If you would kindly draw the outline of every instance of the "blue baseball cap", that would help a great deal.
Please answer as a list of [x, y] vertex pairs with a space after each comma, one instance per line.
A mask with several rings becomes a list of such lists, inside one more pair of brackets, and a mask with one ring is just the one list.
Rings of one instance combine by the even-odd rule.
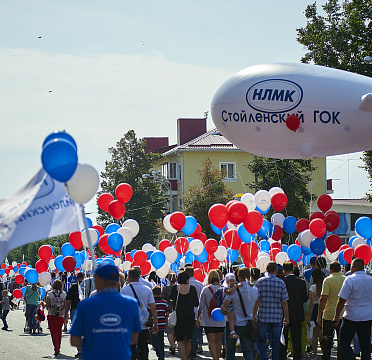
[[119, 272], [117, 268], [112, 262], [107, 261], [103, 261], [96, 267], [95, 274], [96, 275], [103, 279], [108, 280], [117, 281], [119, 277]]
[[309, 263], [311, 264], [315, 264], [317, 259], [317, 257], [316, 256], [312, 256], [311, 258], [310, 256]]

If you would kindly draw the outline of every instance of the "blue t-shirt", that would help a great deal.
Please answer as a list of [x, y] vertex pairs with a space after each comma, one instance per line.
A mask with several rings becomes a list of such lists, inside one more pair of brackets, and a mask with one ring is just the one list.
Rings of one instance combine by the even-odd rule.
[[112, 291], [105, 289], [92, 297], [87, 298], [79, 302], [71, 329], [70, 334], [77, 337], [83, 337], [82, 346], [82, 355], [83, 359], [95, 360], [110, 359], [130, 359], [131, 355], [130, 342], [131, 344], [132, 333], [137, 333], [141, 332], [141, 325], [139, 315], [139, 307], [136, 299], [131, 297], [122, 295], [115, 289]]

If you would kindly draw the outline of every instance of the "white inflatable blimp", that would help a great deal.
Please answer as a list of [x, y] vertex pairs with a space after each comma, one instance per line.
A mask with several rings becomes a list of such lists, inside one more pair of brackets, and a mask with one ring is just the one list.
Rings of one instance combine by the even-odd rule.
[[269, 64], [249, 67], [239, 72], [226, 81], [217, 91], [212, 100], [211, 109], [212, 118], [220, 133], [242, 150], [264, 157], [296, 159], [301, 158], [313, 158], [367, 150], [372, 149], [372, 78], [340, 70], [308, 64]]

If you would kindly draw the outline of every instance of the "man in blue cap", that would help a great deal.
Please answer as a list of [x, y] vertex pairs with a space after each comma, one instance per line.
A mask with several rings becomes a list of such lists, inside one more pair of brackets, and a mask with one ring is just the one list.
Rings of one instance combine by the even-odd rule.
[[310, 268], [304, 271], [303, 274], [304, 278], [306, 279], [309, 284], [310, 282], [312, 272], [316, 266], [316, 261], [317, 257], [316, 256], [312, 256], [309, 261], [310, 267]]
[[130, 345], [136, 343], [141, 327], [138, 305], [136, 300], [130, 297], [122, 295], [118, 292], [117, 285], [119, 274], [117, 267], [110, 261], [103, 261], [97, 267], [95, 271], [95, 285], [98, 292], [95, 296], [87, 298], [80, 302], [76, 310], [75, 317], [70, 330], [71, 338], [71, 345], [76, 347], [82, 350], [82, 358], [91, 360], [109, 358], [112, 360], [119, 359], [131, 359], [131, 349]]

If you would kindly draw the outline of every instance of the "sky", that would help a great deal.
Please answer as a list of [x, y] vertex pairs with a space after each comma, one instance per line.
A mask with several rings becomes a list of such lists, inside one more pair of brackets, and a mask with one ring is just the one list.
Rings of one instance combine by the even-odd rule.
[[[306, 50], [296, 41], [296, 29], [306, 25], [304, 12], [310, 0], [216, 0], [190, 1], [166, 0], [159, 1], [97, 0], [1, 0], [0, 5], [0, 165], [2, 170], [0, 180], [0, 198], [7, 198], [28, 182], [41, 166], [41, 146], [45, 137], [54, 130], [65, 130], [75, 138], [78, 146], [79, 162], [93, 165], [99, 173], [104, 171], [105, 161], [110, 159], [107, 149], [113, 147], [128, 130], [134, 129], [138, 137], [168, 136], [171, 144], [176, 142], [176, 118], [201, 117], [210, 109], [210, 103], [215, 92], [224, 81], [243, 68], [261, 63], [284, 62], [299, 62]], [[334, 178], [334, 198], [362, 198], [369, 189], [369, 182], [360, 160], [361, 153], [327, 158], [328, 178]], [[94, 198], [86, 206], [88, 212], [97, 212]], [[208, 128], [214, 127], [213, 121], [208, 118]], [[326, 1], [318, 1], [319, 6]]]

